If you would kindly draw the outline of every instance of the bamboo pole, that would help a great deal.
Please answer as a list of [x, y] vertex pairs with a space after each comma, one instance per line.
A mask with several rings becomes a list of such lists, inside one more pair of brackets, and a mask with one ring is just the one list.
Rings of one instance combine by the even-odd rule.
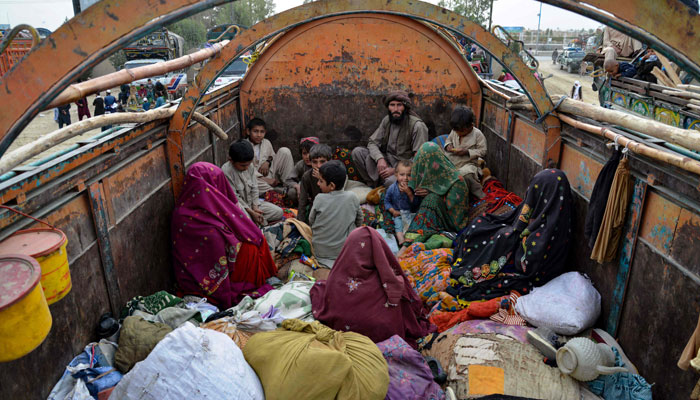
[[197, 63], [205, 60], [217, 54], [230, 41], [226, 40], [191, 54], [171, 60], [146, 66], [130, 69], [125, 69], [83, 82], [71, 85], [56, 97], [46, 108], [49, 109], [62, 105], [76, 101], [87, 96], [104, 90], [109, 89], [138, 80], [154, 76], [162, 75], [169, 72], [183, 69]]
[[[695, 130], [688, 130], [675, 127], [653, 120], [644, 118], [623, 112], [608, 109], [565, 98], [561, 103], [557, 111], [561, 112], [591, 118], [597, 121], [604, 122], [617, 125], [655, 137], [691, 150], [700, 151], [700, 134]], [[559, 101], [560, 96], [553, 96], [553, 102]]]
[[690, 103], [692, 104], [687, 104], [687, 107], [692, 109], [696, 111], [700, 111], [700, 105], [694, 104]]
[[[114, 113], [97, 116], [75, 123], [43, 136], [32, 142], [18, 148], [0, 158], [0, 175], [5, 174], [29, 159], [69, 139], [94, 129], [113, 124], [128, 123], [144, 123], [172, 117], [178, 107], [157, 108], [146, 112], [132, 113]], [[224, 140], [228, 138], [225, 132], [215, 123], [200, 113], [194, 112], [192, 118], [214, 132], [220, 138]]]
[[693, 99], [700, 99], [700, 93], [694, 93], [686, 91], [668, 90], [662, 90], [661, 92], [668, 95], [677, 97]]
[[676, 85], [682, 84], [682, 82], [678, 76], [673, 66], [669, 60], [663, 55], [659, 53], [655, 53], [660, 61], [664, 67], [671, 81]]
[[615, 141], [617, 138], [617, 143], [628, 148], [632, 152], [660, 161], [670, 164], [687, 171], [700, 175], [700, 162], [687, 157], [683, 157], [669, 152], [658, 150], [610, 131], [606, 128], [584, 123], [561, 113], [558, 116], [560, 120], [574, 127], [606, 138]]
[[693, 92], [700, 93], [700, 86], [693, 85], [687, 84], [680, 84], [682, 85], [677, 85], [677, 88]]

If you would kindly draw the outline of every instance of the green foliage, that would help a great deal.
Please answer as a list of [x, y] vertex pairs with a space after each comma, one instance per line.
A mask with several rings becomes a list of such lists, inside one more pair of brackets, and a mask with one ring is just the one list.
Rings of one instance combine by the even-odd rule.
[[108, 58], [110, 62], [117, 71], [121, 70], [125, 62], [127, 61], [126, 58], [124, 51], [120, 50]]
[[472, 21], [486, 27], [488, 23], [490, 8], [491, 4], [491, 0], [440, 0], [438, 4], [440, 6], [451, 10], [461, 15], [465, 16]]
[[185, 41], [185, 51], [194, 48], [200, 48], [206, 41], [206, 33], [207, 29], [201, 19], [196, 16], [181, 20], [169, 26], [168, 25], [168, 30], [181, 36]]
[[217, 15], [215, 16], [216, 24], [226, 24], [233, 23], [249, 27], [262, 20], [274, 14], [275, 10], [275, 5], [273, 0], [239, 0], [229, 4], [225, 5], [221, 7], [217, 7]]

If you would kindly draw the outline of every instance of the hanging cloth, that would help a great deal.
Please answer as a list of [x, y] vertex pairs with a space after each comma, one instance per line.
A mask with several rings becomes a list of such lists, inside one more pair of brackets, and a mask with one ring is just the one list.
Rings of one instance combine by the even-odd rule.
[[591, 255], [591, 259], [600, 263], [612, 261], [616, 258], [619, 244], [622, 234], [625, 217], [632, 190], [631, 181], [629, 175], [629, 160], [625, 156], [619, 163], [613, 179], [607, 203], [600, 228]]
[[621, 157], [621, 150], [612, 152], [614, 153], [602, 168], [594, 185], [591, 196], [589, 201], [589, 205], [584, 228], [584, 234], [588, 241], [589, 247], [593, 249], [601, 225], [608, 197], [614, 176]]

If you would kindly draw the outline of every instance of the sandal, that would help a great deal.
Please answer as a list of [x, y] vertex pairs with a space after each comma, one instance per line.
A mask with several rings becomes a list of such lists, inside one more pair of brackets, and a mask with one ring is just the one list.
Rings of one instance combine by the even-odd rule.
[[429, 356], [425, 356], [424, 358], [428, 365], [431, 371], [433, 376], [433, 380], [440, 385], [444, 384], [447, 380], [447, 375], [442, 368], [438, 360], [434, 358]]

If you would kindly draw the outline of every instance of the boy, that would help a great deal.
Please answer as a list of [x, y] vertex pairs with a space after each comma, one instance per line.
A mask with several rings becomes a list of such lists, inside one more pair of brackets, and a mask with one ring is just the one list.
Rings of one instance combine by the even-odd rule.
[[448, 159], [453, 163], [465, 180], [469, 188], [471, 194], [480, 199], [485, 196], [479, 178], [479, 169], [477, 164], [478, 158], [485, 157], [487, 150], [487, 144], [484, 135], [479, 129], [474, 127], [474, 115], [471, 108], [463, 106], [456, 106], [451, 115], [450, 124], [452, 130], [446, 140], [444, 148]]
[[266, 131], [266, 124], [261, 118], [254, 118], [247, 124], [247, 141], [254, 147], [254, 157], [252, 163], [255, 169], [258, 188], [260, 194], [266, 193], [267, 191], [274, 190], [285, 193], [290, 200], [295, 201], [297, 196], [294, 179], [294, 165], [292, 156], [290, 150], [285, 147], [280, 148], [276, 154], [270, 141], [265, 139]]
[[303, 177], [304, 173], [312, 168], [311, 161], [309, 157], [310, 151], [313, 146], [320, 143], [319, 137], [305, 137], [300, 140], [300, 147], [301, 155], [302, 159], [295, 164], [295, 168], [296, 176], [299, 180]]
[[256, 172], [252, 164], [254, 153], [252, 145], [248, 142], [242, 140], [232, 143], [229, 149], [229, 161], [222, 166], [222, 170], [232, 186], [237, 197], [239, 207], [259, 226], [266, 226], [269, 221], [276, 221], [282, 219], [283, 211], [279, 206], [260, 200], [259, 195], [258, 186], [256, 180]]
[[332, 150], [328, 145], [322, 144], [316, 144], [311, 149], [307, 156], [310, 160], [312, 168], [305, 172], [301, 178], [299, 194], [299, 204], [298, 208], [297, 219], [305, 223], [309, 222], [307, 216], [315, 198], [321, 191], [318, 185], [319, 168], [331, 159], [332, 155]]
[[335, 260], [338, 256], [347, 238], [351, 231], [362, 224], [363, 216], [357, 196], [351, 192], [342, 191], [347, 177], [345, 168], [341, 161], [333, 160], [324, 164], [319, 168], [318, 185], [322, 193], [316, 196], [309, 217], [310, 224], [312, 229], [312, 244], [316, 258], [320, 264], [331, 269]]
[[393, 217], [398, 245], [401, 246], [404, 241], [404, 234], [420, 205], [421, 199], [419, 196], [415, 196], [413, 192], [408, 186], [408, 182], [410, 179], [412, 164], [412, 160], [401, 160], [397, 165], [395, 172], [396, 180], [387, 190], [385, 197], [385, 208]]

